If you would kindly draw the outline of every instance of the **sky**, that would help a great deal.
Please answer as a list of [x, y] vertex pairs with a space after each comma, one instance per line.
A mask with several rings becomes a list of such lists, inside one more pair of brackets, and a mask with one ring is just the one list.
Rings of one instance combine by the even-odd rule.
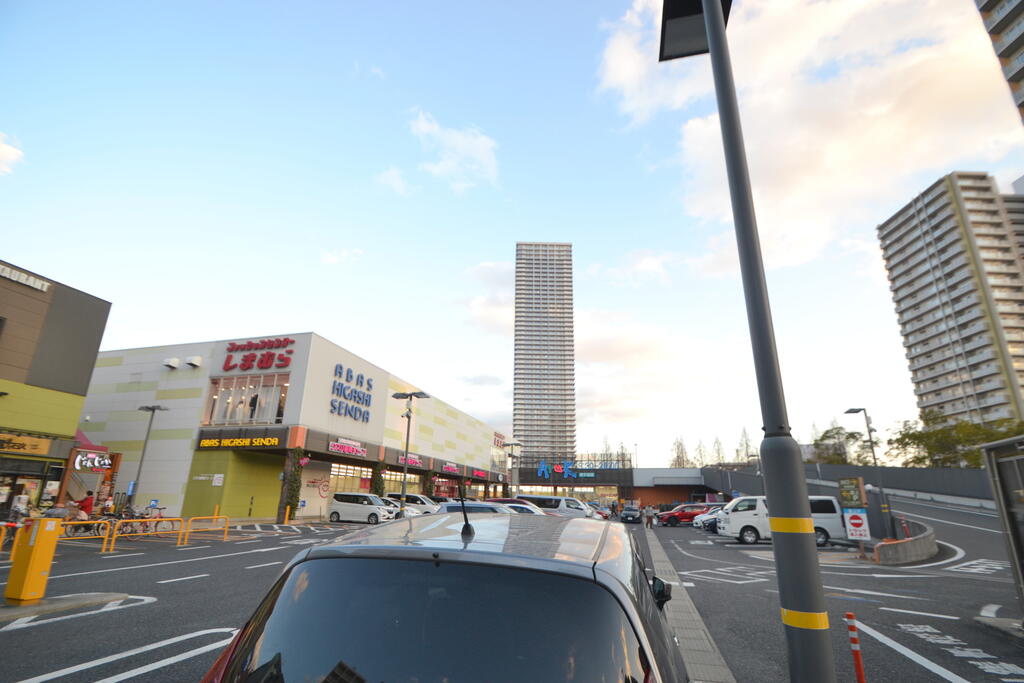
[[[0, 258], [113, 302], [102, 350], [313, 331], [509, 434], [512, 414], [514, 253], [517, 240], [574, 243], [578, 453], [624, 444], [644, 467], [667, 466], [674, 440], [682, 437], [690, 453], [719, 439], [728, 458], [735, 453], [744, 429], [756, 444], [761, 425], [708, 57], [657, 63], [660, 1], [488, 3], [241, 2], [0, 2]], [[1005, 188], [1024, 172], [1024, 130], [973, 0], [736, 0], [728, 28], [790, 421], [802, 443], [833, 422], [862, 429], [861, 416], [843, 414], [850, 407], [865, 407], [883, 435], [917, 412], [875, 229], [919, 192], [951, 170], [987, 171]]]

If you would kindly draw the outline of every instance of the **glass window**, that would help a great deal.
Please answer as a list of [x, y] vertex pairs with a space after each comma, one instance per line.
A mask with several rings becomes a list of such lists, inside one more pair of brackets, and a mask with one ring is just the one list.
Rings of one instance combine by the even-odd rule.
[[753, 511], [757, 509], [757, 498], [741, 499], [731, 511], [735, 512]]
[[572, 499], [566, 499], [566, 506], [573, 509], [579, 510], [583, 509], [582, 505], [577, 501]]
[[821, 500], [811, 499], [810, 504], [811, 514], [836, 514], [836, 509], [832, 500]]
[[[549, 573], [501, 567], [442, 562], [356, 558], [327, 558], [302, 562], [280, 580], [256, 612], [226, 670], [226, 681], [306, 681], [331, 680], [479, 682], [483, 671], [493, 683], [533, 681], [608, 681], [640, 683], [648, 673], [647, 658], [621, 606], [606, 590], [590, 581]], [[467, 628], [464, 606], [479, 601], [481, 597], [541, 613], [573, 615], [572, 619], [553, 620], [546, 628], [523, 629], [517, 620], [490, 620], [485, 628]], [[402, 657], [395, 657], [396, 642], [401, 644]]]
[[289, 375], [285, 373], [266, 375], [238, 376], [215, 378], [211, 380], [211, 389], [203, 420], [204, 424], [253, 424], [257, 423], [270, 424], [282, 422], [289, 384]]

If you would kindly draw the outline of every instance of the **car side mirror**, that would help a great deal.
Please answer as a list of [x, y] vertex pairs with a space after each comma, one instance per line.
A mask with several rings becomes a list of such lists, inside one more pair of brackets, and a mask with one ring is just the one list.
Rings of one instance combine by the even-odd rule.
[[672, 597], [672, 586], [656, 576], [652, 578], [652, 591], [657, 606], [660, 611], [664, 606]]

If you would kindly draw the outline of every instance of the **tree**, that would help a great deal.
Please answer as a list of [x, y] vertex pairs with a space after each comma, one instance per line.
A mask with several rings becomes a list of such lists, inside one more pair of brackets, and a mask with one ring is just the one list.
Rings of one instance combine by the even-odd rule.
[[820, 434], [813, 443], [814, 455], [814, 461], [823, 464], [866, 464], [852, 461], [850, 455], [852, 447], [860, 442], [863, 437], [863, 433], [847, 431], [833, 420], [832, 426]]
[[383, 496], [385, 493], [385, 483], [383, 475], [384, 463], [378, 462], [373, 465], [370, 484], [370, 493], [379, 496]]
[[982, 467], [982, 455], [980, 445], [990, 442], [1019, 435], [1024, 431], [1024, 422], [1011, 419], [1003, 419], [981, 424], [964, 421], [948, 422], [944, 416], [934, 411], [925, 411], [918, 421], [904, 421], [889, 441], [889, 454], [901, 458], [903, 466], [924, 467]]
[[713, 445], [713, 453], [715, 460], [718, 465], [724, 464], [725, 459], [723, 446], [719, 438], [716, 435]]
[[702, 467], [708, 464], [708, 452], [702, 441], [699, 441], [695, 451], [694, 462], [698, 467]]
[[748, 462], [749, 458], [758, 454], [757, 450], [754, 448], [747, 431], [745, 427], [742, 430], [741, 436], [738, 448], [738, 454], [742, 462]]
[[669, 466], [673, 468], [684, 468], [689, 467], [688, 454], [682, 437], [678, 437], [674, 442], [672, 448], [673, 456]]
[[301, 448], [294, 448], [287, 451], [277, 514], [277, 523], [283, 523], [284, 521], [286, 507], [290, 506], [290, 514], [293, 518], [297, 514], [302, 478], [302, 466], [299, 461], [305, 456], [305, 451]]
[[433, 476], [426, 474], [422, 475], [422, 494], [429, 497], [434, 495], [434, 487], [435, 481]]

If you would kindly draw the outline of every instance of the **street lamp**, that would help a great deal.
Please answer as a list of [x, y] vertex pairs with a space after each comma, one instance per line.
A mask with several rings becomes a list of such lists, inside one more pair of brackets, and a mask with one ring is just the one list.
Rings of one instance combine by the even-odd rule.
[[725, 30], [731, 0], [664, 0], [659, 62], [710, 52], [744, 292], [765, 436], [760, 449], [766, 492], [772, 512], [770, 519], [783, 623], [787, 639], [790, 680], [829, 683], [836, 681], [827, 612], [817, 560], [814, 530], [799, 445], [791, 435], [776, 347], [730, 57]]
[[138, 411], [148, 412], [150, 413], [139, 463], [135, 481], [132, 487], [132, 492], [128, 497], [128, 507], [130, 509], [134, 501], [135, 494], [141, 484], [141, 477], [147, 448], [154, 417], [157, 411], [165, 411], [170, 410], [163, 406], [157, 405], [148, 405], [138, 407]]
[[871, 447], [872, 459], [877, 479], [880, 499], [880, 507], [886, 534], [891, 537], [895, 537], [893, 522], [886, 494], [882, 482], [882, 472], [878, 464], [874, 442], [872, 434], [877, 431], [872, 427], [871, 420], [865, 408], [850, 408], [845, 411], [845, 414], [853, 414], [862, 413], [864, 414], [867, 431], [867, 438]]
[[506, 452], [509, 458], [512, 490], [512, 498], [518, 495], [518, 483], [519, 476], [517, 460], [519, 456], [515, 450], [522, 448], [522, 444], [517, 440], [513, 438], [513, 440], [508, 442], [503, 443], [502, 447]]
[[406, 409], [401, 416], [407, 419], [407, 425], [405, 445], [405, 455], [403, 459], [403, 476], [401, 489], [400, 512], [400, 516], [404, 517], [406, 502], [409, 449], [410, 441], [412, 411], [414, 398], [425, 399], [431, 397], [423, 391], [418, 391], [414, 392], [395, 392], [391, 398], [407, 400]]

